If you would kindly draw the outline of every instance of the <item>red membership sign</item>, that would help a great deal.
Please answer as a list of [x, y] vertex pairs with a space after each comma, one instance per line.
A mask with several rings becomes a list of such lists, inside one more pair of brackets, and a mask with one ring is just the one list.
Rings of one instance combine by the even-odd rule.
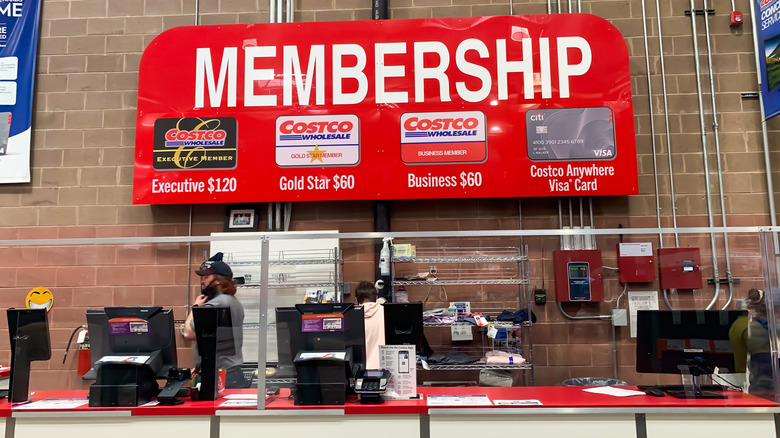
[[628, 54], [624, 38], [609, 22], [589, 14], [560, 14], [556, 15], [200, 26], [175, 28], [158, 35], [145, 50], [140, 64], [134, 178], [134, 204], [222, 203], [330, 200], [624, 195], [637, 194], [637, 166]]

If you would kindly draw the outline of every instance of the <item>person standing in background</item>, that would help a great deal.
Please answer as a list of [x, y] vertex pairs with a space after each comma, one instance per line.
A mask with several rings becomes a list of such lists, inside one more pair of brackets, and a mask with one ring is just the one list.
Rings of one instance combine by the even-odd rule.
[[[220, 354], [220, 350], [229, 349], [229, 340], [220, 340], [217, 348], [217, 369], [226, 369], [226, 388], [247, 388], [251, 382], [247, 382], [241, 369], [243, 362], [242, 352], [243, 336], [244, 308], [235, 296], [237, 289], [231, 268], [223, 260], [223, 253], [219, 252], [203, 263], [195, 273], [201, 277], [201, 294], [195, 300], [192, 306], [210, 306], [229, 307], [231, 316], [233, 339], [235, 347], [235, 355]], [[193, 318], [193, 312], [190, 312], [186, 319], [181, 332], [185, 339], [196, 340], [195, 326]], [[199, 373], [201, 359], [196, 344], [193, 349], [193, 358], [195, 365], [195, 374]]]
[[355, 292], [355, 299], [358, 305], [362, 305], [364, 310], [364, 317], [366, 348], [366, 369], [379, 369], [380, 365], [379, 352], [379, 346], [385, 345], [385, 334], [384, 309], [382, 304], [386, 301], [382, 298], [377, 299], [377, 291], [374, 284], [362, 280], [356, 287]]

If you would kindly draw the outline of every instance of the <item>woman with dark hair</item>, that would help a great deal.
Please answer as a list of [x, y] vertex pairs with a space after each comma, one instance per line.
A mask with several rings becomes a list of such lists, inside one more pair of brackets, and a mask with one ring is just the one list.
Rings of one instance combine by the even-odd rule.
[[[195, 300], [192, 306], [211, 306], [228, 307], [231, 313], [233, 340], [235, 347], [235, 354], [231, 355], [219, 354], [220, 349], [229, 349], [230, 340], [218, 340], [217, 369], [226, 369], [226, 388], [244, 388], [249, 386], [249, 383], [244, 377], [241, 367], [243, 363], [242, 353], [244, 310], [242, 305], [236, 298], [236, 285], [231, 268], [223, 260], [223, 253], [219, 252], [208, 260], [204, 262], [196, 272], [201, 278], [201, 294]], [[192, 311], [190, 312], [182, 327], [182, 334], [185, 339], [196, 340], [195, 328]], [[193, 354], [195, 366], [193, 374], [198, 374], [200, 367], [200, 357], [195, 344]]]

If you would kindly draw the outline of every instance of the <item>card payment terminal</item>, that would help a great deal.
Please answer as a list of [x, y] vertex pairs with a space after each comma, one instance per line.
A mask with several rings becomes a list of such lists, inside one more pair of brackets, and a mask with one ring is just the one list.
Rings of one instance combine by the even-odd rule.
[[390, 372], [387, 370], [361, 370], [356, 374], [354, 388], [356, 393], [360, 394], [360, 402], [366, 404], [379, 404], [385, 402], [380, 395], [385, 392], [390, 378]]

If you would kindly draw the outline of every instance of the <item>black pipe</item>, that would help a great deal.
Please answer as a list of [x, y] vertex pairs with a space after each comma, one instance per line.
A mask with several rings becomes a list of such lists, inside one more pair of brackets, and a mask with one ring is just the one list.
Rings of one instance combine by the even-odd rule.
[[387, 0], [372, 0], [372, 19], [376, 20], [381, 19], [388, 19], [388, 4]]
[[[390, 201], [383, 200], [379, 200], [374, 202], [374, 232], [390, 232], [390, 214], [391, 208]], [[379, 264], [380, 253], [383, 246], [383, 239], [375, 239], [375, 257], [374, 261], [375, 271], [375, 278], [383, 280], [385, 287], [379, 291], [379, 297], [385, 298], [388, 302], [392, 302], [392, 288], [390, 275], [382, 276]]]

